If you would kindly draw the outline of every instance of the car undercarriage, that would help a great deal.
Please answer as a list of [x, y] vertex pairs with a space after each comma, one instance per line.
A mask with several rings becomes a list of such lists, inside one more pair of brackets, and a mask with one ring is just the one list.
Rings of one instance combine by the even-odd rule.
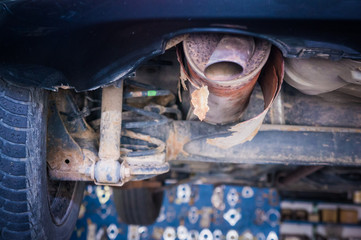
[[[227, 10], [198, 12], [191, 2], [165, 4], [157, 10], [147, 12], [150, 2], [136, 6], [132, 2], [117, 13], [118, 3], [71, 4], [69, 0], [54, 7], [53, 3], [19, 3], [5, 1], [0, 10], [0, 21], [3, 34], [0, 38], [1, 120], [1, 186], [6, 202], [23, 201], [24, 211], [36, 204], [38, 195], [44, 209], [37, 207], [24, 221], [25, 237], [38, 238], [71, 229], [75, 221], [85, 182], [115, 187], [118, 200], [125, 202], [137, 195], [128, 191], [162, 191], [168, 187], [164, 182], [171, 180], [172, 185], [197, 182], [219, 184], [229, 184], [276, 188], [281, 195], [296, 198], [334, 199], [340, 202], [352, 202], [354, 195], [359, 193], [361, 180], [361, 40], [359, 4], [353, 8], [340, 3], [337, 7], [346, 11], [333, 14], [333, 6], [315, 16], [301, 6], [282, 13], [285, 5], [276, 1], [272, 4], [260, 3], [248, 6], [248, 13], [241, 5], [234, 2], [227, 5]], [[11, 222], [12, 215], [4, 212], [4, 225], [1, 229], [3, 235], [15, 236], [19, 226]], [[188, 15], [176, 10], [173, 5], [188, 10]], [[268, 6], [272, 11], [259, 11], [262, 6]], [[145, 224], [150, 224], [158, 215], [154, 214]], [[123, 205], [119, 211], [130, 206], [135, 207], [131, 203]], [[45, 227], [44, 222], [53, 222], [51, 226]], [[29, 225], [39, 226], [30, 231]]]

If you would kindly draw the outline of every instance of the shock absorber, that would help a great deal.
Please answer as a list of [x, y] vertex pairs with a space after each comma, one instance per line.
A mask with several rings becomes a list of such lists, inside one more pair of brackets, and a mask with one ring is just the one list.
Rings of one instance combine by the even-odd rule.
[[122, 175], [121, 173], [120, 152], [121, 129], [122, 123], [123, 86], [123, 81], [121, 81], [119, 87], [114, 85], [103, 88], [102, 94], [101, 115], [100, 133], [99, 158], [95, 166], [94, 175], [95, 181], [101, 183], [116, 183], [121, 182]]

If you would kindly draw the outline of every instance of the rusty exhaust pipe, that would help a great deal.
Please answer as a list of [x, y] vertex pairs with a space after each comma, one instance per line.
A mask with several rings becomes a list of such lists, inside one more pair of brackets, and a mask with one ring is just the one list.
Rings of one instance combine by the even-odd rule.
[[[239, 35], [211, 34], [194, 34], [189, 36], [183, 43], [183, 48], [185, 59], [184, 64], [181, 56], [177, 55], [181, 65], [182, 73], [186, 76], [190, 83], [188, 86], [192, 97], [192, 104], [194, 109], [194, 113], [199, 119], [212, 124], [225, 124], [234, 122], [240, 119], [249, 102], [249, 98], [256, 83], [261, 70], [268, 58], [270, 52], [271, 46], [267, 41]], [[177, 54], [181, 54], [179, 50]]]
[[205, 76], [209, 79], [215, 81], [223, 81], [232, 80], [238, 78], [246, 67], [248, 62], [252, 56], [254, 52], [255, 45], [254, 41], [252, 37], [246, 37], [224, 36], [220, 41], [210, 57], [204, 71]]

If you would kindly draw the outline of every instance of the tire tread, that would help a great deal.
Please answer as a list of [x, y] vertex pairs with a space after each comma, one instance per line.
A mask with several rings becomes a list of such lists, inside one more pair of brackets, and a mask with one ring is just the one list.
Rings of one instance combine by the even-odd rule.
[[1, 205], [0, 212], [0, 235], [2, 239], [31, 239], [31, 227], [30, 214], [27, 197], [30, 190], [27, 182], [26, 170], [29, 159], [26, 142], [28, 132], [32, 130], [28, 122], [29, 115], [33, 89], [20, 87], [0, 79], [0, 171], [0, 201]]

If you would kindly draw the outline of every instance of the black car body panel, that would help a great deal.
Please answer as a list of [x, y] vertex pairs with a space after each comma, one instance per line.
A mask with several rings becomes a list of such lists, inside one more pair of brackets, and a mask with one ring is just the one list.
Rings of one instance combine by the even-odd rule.
[[94, 89], [126, 76], [147, 59], [165, 52], [165, 42], [173, 37], [181, 34], [195, 32], [226, 32], [252, 35], [269, 40], [280, 49], [285, 57], [307, 58], [316, 56], [333, 59], [348, 58], [361, 59], [361, 1], [327, 1], [299, 0], [295, 1], [275, 0], [258, 0], [254, 1], [238, 0], [204, 0], [196, 1], [186, 0], [160, 1], [150, 0], [128, 1], [124, 0], [114, 1], [69, 1], [37, 1], [4, 1], [0, 3], [0, 74], [9, 79], [30, 85], [51, 89], [60, 86], [74, 87], [78, 91]]

